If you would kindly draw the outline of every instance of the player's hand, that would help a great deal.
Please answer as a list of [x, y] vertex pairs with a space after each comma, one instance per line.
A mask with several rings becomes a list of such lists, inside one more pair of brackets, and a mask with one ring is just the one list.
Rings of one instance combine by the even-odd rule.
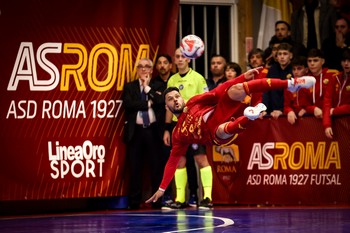
[[331, 127], [329, 127], [325, 129], [325, 133], [326, 137], [332, 139], [333, 137], [333, 132]]
[[263, 67], [256, 67], [258, 68], [251, 69], [244, 73], [245, 78], [246, 80], [250, 80], [254, 78], [256, 76], [262, 71]]
[[164, 192], [165, 191], [158, 190], [152, 197], [147, 200], [146, 199], [146, 203], [157, 202], [158, 199], [163, 196]]

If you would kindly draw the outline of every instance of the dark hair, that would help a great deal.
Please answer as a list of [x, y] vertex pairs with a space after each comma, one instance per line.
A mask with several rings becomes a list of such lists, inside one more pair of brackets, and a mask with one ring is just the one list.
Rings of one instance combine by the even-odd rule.
[[252, 56], [256, 54], [260, 54], [263, 59], [263, 57], [264, 53], [262, 49], [258, 48], [254, 48], [249, 52], [248, 57], [248, 61], [250, 60]]
[[347, 18], [342, 16], [338, 16], [335, 22], [335, 23], [339, 20], [344, 20], [347, 24], [348, 27], [350, 27], [350, 20]]
[[275, 28], [276, 28], [278, 24], [285, 24], [287, 27], [288, 31], [292, 30], [291, 29], [291, 27], [289, 23], [285, 21], [281, 20], [279, 20], [275, 22]]
[[165, 100], [166, 93], [167, 95], [169, 92], [176, 91], [180, 93], [180, 92], [178, 88], [174, 86], [171, 86], [166, 89], [165, 90], [163, 93], [163, 99]]
[[314, 48], [313, 48], [311, 49], [310, 49], [307, 55], [308, 59], [310, 57], [317, 57], [324, 58], [324, 54], [323, 54], [322, 50]]
[[235, 70], [237, 74], [235, 75], [238, 76], [242, 73], [242, 70], [238, 63], [232, 62], [228, 62], [225, 67], [225, 71], [227, 68], [233, 69]]
[[278, 50], [286, 50], [292, 53], [293, 51], [293, 47], [288, 43], [281, 43], [278, 47], [277, 51]]
[[226, 64], [226, 58], [224, 56], [217, 54], [215, 54], [211, 56], [210, 61], [214, 58], [217, 57], [219, 57], [223, 58], [223, 59]]
[[295, 66], [302, 66], [307, 67], [307, 60], [305, 56], [298, 56], [294, 58], [291, 62], [292, 67]]
[[172, 63], [172, 59], [170, 55], [168, 54], [159, 54], [156, 59], [156, 62], [158, 62], [158, 60], [160, 57], [164, 57], [169, 61], [167, 62]]
[[348, 48], [344, 48], [342, 51], [341, 57], [341, 61], [350, 60], [350, 49]]

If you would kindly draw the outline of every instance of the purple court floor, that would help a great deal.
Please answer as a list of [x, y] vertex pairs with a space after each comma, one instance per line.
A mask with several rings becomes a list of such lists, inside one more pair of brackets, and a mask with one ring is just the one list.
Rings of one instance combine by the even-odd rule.
[[266, 232], [271, 233], [277, 232], [310, 233], [314, 232], [321, 233], [331, 233], [350, 232], [350, 207], [340, 207], [336, 208], [330, 207], [321, 208], [305, 207], [286, 208], [278, 207], [259, 208], [241, 207], [215, 207], [212, 211], [192, 209], [163, 211], [161, 210], [148, 210], [134, 211], [120, 210], [78, 213], [41, 215], [32, 215], [4, 217], [0, 217], [0, 232], [4, 233], [13, 232], [39, 233], [43, 232], [47, 233], [72, 232], [130, 232], [134, 233], [167, 232], [219, 232], [226, 233], [230, 232], [245, 233], [262, 233]]

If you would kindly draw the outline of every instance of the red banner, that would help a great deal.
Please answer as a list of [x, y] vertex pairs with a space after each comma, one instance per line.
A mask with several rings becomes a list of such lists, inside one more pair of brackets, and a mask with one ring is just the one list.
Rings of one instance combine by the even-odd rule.
[[92, 197], [126, 196], [124, 157], [125, 149], [122, 140], [124, 120], [122, 108], [121, 94], [124, 84], [136, 78], [135, 62], [141, 57], [148, 57], [154, 60], [159, 52], [172, 54], [175, 48], [179, 0], [163, 1], [152, 0], [118, 1], [99, 0], [73, 1], [69, 0], [43, 1], [5, 1], [0, 4], [0, 28], [1, 32], [0, 75], [1, 88], [0, 133], [1, 148], [0, 163], [0, 200], [27, 200]]
[[213, 147], [213, 151], [209, 151], [213, 170], [214, 176], [213, 201], [216, 203], [227, 204], [285, 204], [296, 205], [301, 204], [305, 205], [318, 204], [350, 204], [349, 196], [350, 192], [350, 165], [349, 161], [350, 149], [350, 116], [345, 116], [334, 119], [334, 137], [332, 141], [325, 137], [322, 121], [312, 117], [300, 118], [295, 125], [290, 125], [284, 117], [277, 120], [271, 119], [256, 120], [248, 125], [245, 131], [232, 146], [225, 148], [219, 148]]

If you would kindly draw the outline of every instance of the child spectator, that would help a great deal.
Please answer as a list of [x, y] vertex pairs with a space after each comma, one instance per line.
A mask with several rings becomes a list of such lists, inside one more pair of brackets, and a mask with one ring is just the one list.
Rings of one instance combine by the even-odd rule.
[[232, 62], [228, 62], [225, 67], [225, 76], [227, 80], [230, 80], [239, 76], [242, 72], [241, 68], [238, 63]]
[[[308, 92], [311, 90], [307, 89], [301, 89], [294, 93], [293, 93], [287, 90], [284, 91], [284, 114], [287, 115], [287, 119], [290, 124], [294, 124], [298, 117], [301, 117], [306, 114], [306, 110], [305, 109], [307, 105], [306, 97]], [[307, 62], [306, 57], [302, 56], [300, 56], [295, 58], [291, 61], [293, 77], [298, 77], [305, 76], [308, 72]]]

